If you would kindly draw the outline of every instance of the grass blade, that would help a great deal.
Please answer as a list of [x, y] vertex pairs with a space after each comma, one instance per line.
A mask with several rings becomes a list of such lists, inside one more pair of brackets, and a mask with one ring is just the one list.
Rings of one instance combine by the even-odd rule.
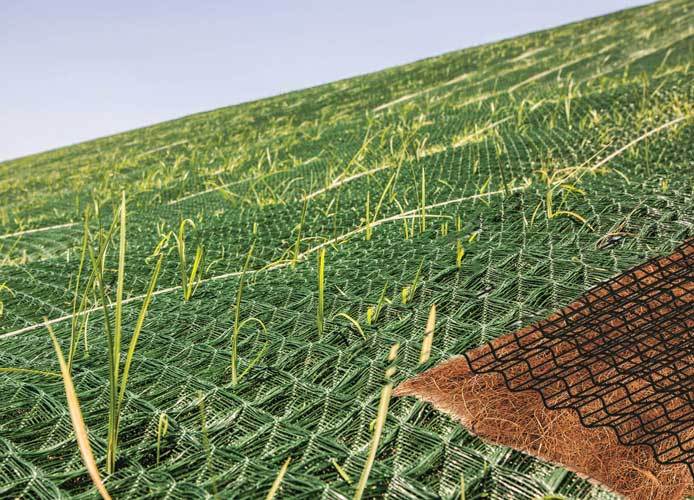
[[[73, 359], [76, 351], [78, 340], [80, 327], [77, 312], [77, 303], [80, 290], [80, 282], [87, 254], [87, 246], [89, 242], [89, 227], [88, 223], [89, 215], [89, 211], [85, 210], [84, 214], [83, 231], [83, 236], [81, 248], [81, 253], [76, 280], [72, 308], [73, 319], [72, 317], [70, 346], [68, 356], [68, 367], [71, 371]], [[80, 301], [80, 309], [84, 306]]]
[[[251, 362], [247, 366], [241, 374], [239, 375], [238, 380], [242, 380], [245, 375], [259, 362], [266, 353], [269, 346], [269, 342], [267, 340], [263, 346], [263, 347]], [[258, 323], [263, 330], [267, 338], [267, 329], [264, 323], [259, 319], [255, 317], [250, 317], [242, 321], [239, 327], [239, 331], [246, 324], [250, 322], [254, 322]]]
[[[198, 244], [190, 274], [189, 276], [188, 272], [185, 236], [186, 223], [195, 229], [195, 223], [190, 219], [182, 219], [179, 224], [178, 234], [172, 233], [176, 242], [179, 259], [179, 270], [181, 277], [181, 285], [184, 301], [189, 301], [202, 278], [202, 263], [204, 252], [204, 248]], [[155, 250], [155, 254], [162, 248], [169, 236], [165, 236], [160, 242], [157, 249]]]
[[462, 266], [462, 261], [465, 254], [465, 251], [461, 240], [459, 238], [456, 243], [456, 268], [460, 270]]
[[291, 461], [291, 457], [288, 457], [286, 461], [283, 464], [273, 484], [266, 497], [266, 500], [273, 500], [278, 491], [281, 485], [281, 483], [287, 471], [289, 465]]
[[342, 317], [348, 320], [355, 328], [363, 338], [365, 340], [366, 340], [366, 336], [363, 331], [358, 321], [347, 314], [348, 313], [340, 312], [342, 313], [338, 313], [335, 317]]
[[340, 476], [344, 480], [349, 484], [351, 485], [353, 482], [352, 478], [349, 475], [337, 462], [335, 459], [331, 459], [331, 462]]
[[[375, 460], [380, 440], [386, 420], [389, 405], [393, 390], [393, 384], [390, 380], [396, 369], [392, 366], [386, 370], [386, 378], [388, 381], [383, 387], [381, 392], [377, 415], [372, 436], [368, 457], [361, 474], [360, 479], [354, 494], [354, 500], [360, 500], [364, 493], [373, 464]], [[388, 356], [388, 360], [392, 362], [396, 358], [399, 345], [395, 344], [391, 349]]]
[[121, 192], [119, 239], [119, 245], [117, 279], [115, 310], [115, 320], [111, 348], [112, 349], [110, 366], [113, 372], [112, 376], [113, 384], [110, 389], [109, 419], [107, 453], [107, 473], [113, 473], [115, 469], [117, 450], [119, 419], [119, 407], [118, 398], [120, 374], [120, 350], [122, 335], [122, 309], [124, 282], [126, 239], [126, 203], [125, 192]]
[[99, 473], [88, 438], [88, 431], [83, 419], [78, 398], [73, 384], [69, 369], [65, 360], [60, 346], [50, 324], [46, 324], [50, 336], [60, 365], [70, 416], [80, 452], [83, 461], [92, 481], [100, 494], [105, 500], [110, 500], [110, 496], [105, 487]]
[[316, 318], [317, 324], [318, 336], [322, 337], [324, 326], [324, 302], [325, 280], [325, 248], [321, 248], [318, 257], [318, 288], [319, 296], [318, 294], [317, 314]]
[[119, 388], [118, 406], [117, 408], [119, 414], [121, 407], [124, 398], [130, 369], [138, 339], [141, 332], [158, 278], [160, 271], [164, 255], [160, 254], [152, 274], [146, 295], [141, 308], [133, 334], [130, 341], [128, 351], [126, 357]]
[[161, 439], [167, 434], [168, 430], [168, 417], [166, 413], [161, 413], [159, 417], [157, 429], [156, 459], [156, 464], [159, 466], [160, 460]]
[[421, 350], [419, 360], [419, 364], [426, 363], [430, 358], [433, 341], [434, 332], [436, 320], [436, 305], [433, 304], [430, 310], [426, 326]]
[[387, 292], [388, 282], [386, 281], [383, 288], [376, 306], [375, 307], [370, 307], [367, 311], [367, 323], [370, 325], [376, 322], [378, 319], [384, 303], [387, 300], [385, 296]]
[[250, 262], [253, 253], [255, 242], [253, 242], [247, 254], [239, 281], [236, 295], [234, 317], [234, 323], [232, 337], [231, 369], [232, 373], [232, 385], [237, 385], [239, 380], [238, 371], [238, 337], [242, 324], [240, 320], [240, 311], [241, 301], [245, 278]]
[[298, 258], [300, 254], [301, 240], [302, 231], [307, 209], [308, 202], [308, 198], [304, 198], [304, 202], [302, 208], [301, 216], [300, 221], [297, 227], [297, 237], [294, 246], [293, 265], [296, 265]]
[[188, 222], [192, 227], [196, 227], [191, 219], [184, 219], [180, 221], [178, 235], [174, 234], [174, 238], [176, 239], [177, 247], [179, 258], [179, 268], [181, 276], [182, 289], [184, 296], [184, 300], [188, 300], [186, 298], [188, 287], [187, 264], [185, 241], [185, 227]]
[[190, 299], [197, 288], [199, 284], [202, 279], [202, 263], [204, 251], [202, 246], [197, 246], [195, 255], [188, 284], [187, 296], [187, 300]]
[[102, 306], [104, 315], [104, 326], [107, 342], [107, 348], [109, 368], [109, 415], [107, 449], [106, 469], [109, 474], [113, 472], [115, 467], [115, 453], [113, 449], [112, 431], [117, 425], [117, 419], [114, 421], [114, 414], [117, 401], [117, 371], [118, 359], [114, 357], [115, 348], [114, 343], [114, 338], [105, 288], [103, 272], [105, 267], [105, 255], [109, 240], [115, 229], [118, 217], [115, 217], [107, 235], [99, 234], [99, 240], [98, 257], [94, 255], [93, 248], [89, 247], [89, 254], [93, 269], [94, 279], [97, 285], [97, 289]]

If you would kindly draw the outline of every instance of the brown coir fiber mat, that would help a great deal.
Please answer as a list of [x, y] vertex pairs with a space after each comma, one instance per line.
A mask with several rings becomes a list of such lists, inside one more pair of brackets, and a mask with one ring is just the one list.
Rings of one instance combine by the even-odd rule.
[[629, 498], [674, 500], [694, 493], [694, 240], [688, 241], [670, 256], [653, 259], [600, 285], [546, 319], [495, 340], [460, 357], [451, 359], [401, 384], [394, 393], [399, 396], [414, 395], [457, 417], [470, 431], [482, 437], [562, 465], [592, 479]]

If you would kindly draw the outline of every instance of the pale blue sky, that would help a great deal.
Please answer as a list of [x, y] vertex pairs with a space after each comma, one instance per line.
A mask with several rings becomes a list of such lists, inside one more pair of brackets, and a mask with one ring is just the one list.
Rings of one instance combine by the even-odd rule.
[[194, 113], [366, 73], [446, 52], [558, 25], [645, 3], [632, 0], [401, 0], [191, 1], [0, 0], [0, 161], [50, 149]]

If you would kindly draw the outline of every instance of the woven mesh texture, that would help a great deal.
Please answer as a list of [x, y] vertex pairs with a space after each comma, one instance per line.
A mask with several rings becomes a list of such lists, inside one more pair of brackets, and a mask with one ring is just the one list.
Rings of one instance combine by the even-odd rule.
[[595, 288], [547, 319], [465, 354], [472, 371], [479, 373], [497, 372], [503, 375], [508, 388], [515, 391], [533, 389], [539, 392], [548, 408], [573, 408], [579, 413], [582, 423], [588, 427], [611, 426], [622, 444], [649, 445], [660, 463], [685, 463], [694, 473], [694, 405], [692, 401], [694, 377], [694, 313], [694, 242], [688, 242], [670, 256], [657, 258], [630, 270]]
[[[100, 212], [88, 224], [108, 226], [124, 189], [128, 203], [123, 342], [129, 342], [154, 263], [149, 256], [162, 235], [190, 217], [186, 243], [190, 252], [204, 246], [203, 278], [189, 302], [183, 300], [176, 248], [170, 245], [135, 355], [122, 413], [117, 469], [105, 485], [118, 498], [185, 498], [208, 497], [263, 498], [288, 455], [293, 457], [280, 491], [283, 498], [351, 498], [355, 487], [338, 474], [334, 462], [356, 481], [366, 460], [390, 345], [400, 343], [395, 384], [438, 362], [536, 322], [572, 302], [594, 286], [653, 257], [667, 255], [694, 235], [692, 79], [693, 15], [689, 0], [667, 1], [264, 100], [229, 107], [0, 164], [0, 366], [58, 371], [58, 364], [42, 319], [48, 317], [64, 349], [68, 348], [85, 208], [99, 202]], [[411, 398], [392, 399], [366, 495], [381, 498], [456, 498], [464, 476], [468, 498], [533, 499], [552, 494], [575, 498], [613, 498], [609, 493], [562, 469], [506, 448], [486, 444], [448, 417]], [[81, 463], [60, 379], [0, 370], [0, 498], [94, 498], [96, 494]], [[89, 297], [85, 343], [80, 340], [72, 373], [97, 459], [103, 470], [108, 418], [108, 366], [102, 303]], [[241, 319], [256, 317], [266, 323], [267, 335], [249, 324], [241, 331], [238, 351], [243, 371], [266, 345], [267, 351], [236, 387], [230, 384], [230, 364], [235, 296], [244, 259], [253, 241], [255, 245], [241, 302]], [[317, 333], [318, 249], [326, 248], [324, 335]], [[430, 305], [439, 311], [430, 361], [417, 366]], [[118, 237], [106, 258], [107, 309], [114, 314]], [[156, 463], [157, 425], [163, 412], [170, 420]], [[381, 312], [371, 325], [365, 319], [383, 293]], [[365, 338], [338, 313], [346, 313], [360, 322]], [[207, 435], [202, 432], [199, 400], [204, 397]]]

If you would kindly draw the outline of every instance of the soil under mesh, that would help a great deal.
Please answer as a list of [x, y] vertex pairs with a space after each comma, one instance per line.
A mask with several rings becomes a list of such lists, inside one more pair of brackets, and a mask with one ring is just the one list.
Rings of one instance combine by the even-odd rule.
[[415, 395], [456, 416], [474, 433], [491, 440], [561, 464], [633, 499], [675, 499], [694, 492], [694, 315], [694, 241], [689, 240], [670, 256], [654, 259], [632, 269], [587, 292], [576, 301], [542, 321], [495, 340], [460, 357], [448, 361], [398, 386], [396, 395]]

